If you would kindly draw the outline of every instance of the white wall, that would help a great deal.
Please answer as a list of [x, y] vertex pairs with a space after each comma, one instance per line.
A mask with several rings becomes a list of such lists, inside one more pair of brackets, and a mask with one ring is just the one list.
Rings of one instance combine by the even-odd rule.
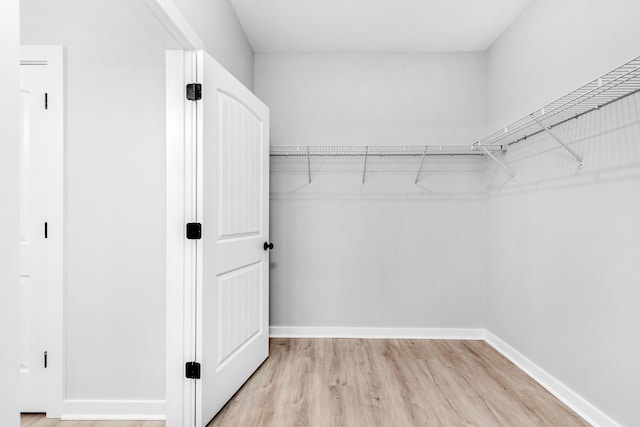
[[637, 326], [640, 301], [640, 228], [638, 221], [640, 212], [640, 148], [637, 143], [640, 136], [640, 96], [636, 95], [556, 130], [569, 140], [578, 140], [573, 149], [585, 156], [585, 167], [576, 173], [576, 161], [560, 149], [529, 157], [533, 154], [552, 148], [555, 143], [547, 137], [534, 137], [525, 146], [514, 148], [506, 158], [517, 172], [519, 178], [504, 187], [488, 201], [487, 328], [622, 425], [636, 425], [640, 385], [630, 378], [640, 378], [640, 330]]
[[[640, 172], [640, 96], [635, 96], [555, 129], [585, 160], [585, 167], [579, 170], [575, 161], [544, 134], [512, 147], [506, 159], [517, 172], [517, 178], [495, 192], [488, 202], [487, 328], [622, 425], [636, 425], [640, 386], [632, 378], [640, 378], [640, 331], [638, 327], [640, 236], [639, 216]], [[496, 123], [528, 112], [640, 54], [640, 28], [634, 18], [640, 14], [640, 3], [633, 1], [562, 1], [534, 0], [513, 25], [493, 46], [489, 55], [489, 104], [490, 122]], [[499, 175], [493, 183], [504, 181]]]
[[271, 131], [272, 145], [292, 144], [297, 145], [425, 145], [471, 144], [485, 126], [486, 65], [483, 53], [453, 54], [255, 54], [255, 92], [271, 109]]
[[248, 40], [233, 8], [229, 0], [173, 0], [176, 5], [202, 40], [205, 46], [205, 50], [238, 79], [249, 89], [253, 90], [254, 79], [253, 74], [253, 50]]
[[19, 414], [17, 397], [19, 364], [17, 351], [6, 351], [18, 348], [18, 305], [19, 225], [18, 207], [19, 203], [18, 183], [19, 172], [19, 0], [7, 0], [0, 3], [0, 80], [0, 259], [0, 340], [2, 348], [0, 352], [0, 425], [10, 427], [19, 427]]
[[[66, 0], [64, 5], [46, 0], [22, 0], [22, 43], [27, 44], [58, 44], [66, 47], [65, 81], [66, 93], [65, 186], [67, 225], [65, 254], [66, 260], [66, 345], [67, 351], [66, 398], [95, 401], [114, 400], [164, 400], [165, 344], [165, 269], [160, 267], [165, 263], [165, 134], [164, 50], [132, 17], [127, 9], [117, 0], [93, 2]], [[73, 411], [82, 411], [82, 407], [74, 406]]]
[[[271, 324], [275, 326], [445, 327], [483, 327], [484, 261], [484, 209], [482, 172], [475, 164], [460, 160], [428, 160], [419, 187], [413, 185], [420, 158], [398, 160], [369, 160], [367, 183], [362, 185], [362, 159], [312, 159], [313, 186], [306, 185], [306, 160], [271, 160], [271, 239], [276, 247], [271, 254]], [[318, 145], [390, 145], [471, 143], [483, 129], [486, 75], [483, 54], [351, 55], [257, 55], [255, 59], [255, 92], [271, 109], [271, 144]]]
[[640, 31], [637, 24], [637, 18], [640, 14], [640, 2], [633, 0], [533, 0], [505, 33], [501, 35], [488, 51], [488, 130], [493, 131], [567, 93], [620, 65], [640, 55]]

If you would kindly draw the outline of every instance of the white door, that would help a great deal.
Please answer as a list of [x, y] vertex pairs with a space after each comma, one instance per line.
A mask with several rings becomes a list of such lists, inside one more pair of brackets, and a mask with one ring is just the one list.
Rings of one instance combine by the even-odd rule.
[[201, 366], [201, 379], [196, 382], [196, 427], [205, 426], [209, 422], [268, 356], [269, 253], [264, 244], [269, 240], [269, 110], [260, 100], [206, 53], [199, 52], [197, 58], [197, 76], [202, 85], [202, 100], [197, 102], [198, 155], [197, 204], [198, 217], [202, 225], [202, 238], [197, 245], [196, 345], [195, 354]]
[[45, 332], [47, 287], [47, 255], [45, 230], [47, 203], [47, 131], [50, 130], [47, 114], [47, 65], [21, 65], [21, 126], [20, 203], [20, 333], [21, 340], [20, 355], [20, 412], [45, 412], [47, 408], [45, 367], [46, 336]]

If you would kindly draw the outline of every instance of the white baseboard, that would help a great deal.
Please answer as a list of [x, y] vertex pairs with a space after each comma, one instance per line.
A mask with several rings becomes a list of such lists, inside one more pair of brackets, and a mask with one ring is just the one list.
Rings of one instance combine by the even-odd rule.
[[489, 331], [486, 331], [486, 340], [489, 344], [517, 366], [566, 405], [592, 425], [596, 427], [620, 427], [620, 425], [606, 415], [568, 387], [513, 348]]
[[270, 336], [274, 338], [356, 338], [379, 339], [450, 339], [479, 340], [485, 339], [485, 330], [480, 328], [476, 329], [472, 328], [379, 328], [357, 327], [302, 327], [272, 326], [270, 329]]
[[64, 400], [62, 407], [62, 414], [60, 418], [63, 420], [165, 420], [166, 404], [165, 400]]
[[[449, 339], [484, 340], [589, 423], [597, 427], [619, 427], [621, 426], [587, 401], [491, 332], [481, 328], [363, 328], [341, 327], [295, 327], [273, 326], [270, 330], [270, 336], [276, 338], [357, 338], [380, 339]], [[64, 400], [61, 419], [66, 420], [165, 420], [166, 405], [164, 400]]]

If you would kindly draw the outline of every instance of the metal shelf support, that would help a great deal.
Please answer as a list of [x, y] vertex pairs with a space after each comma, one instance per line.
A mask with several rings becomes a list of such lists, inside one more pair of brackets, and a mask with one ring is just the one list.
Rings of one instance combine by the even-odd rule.
[[420, 165], [414, 182], [414, 185], [417, 185], [421, 172], [424, 162], [425, 158], [427, 153], [428, 147], [425, 147], [425, 149], [423, 153]]
[[479, 145], [478, 147], [488, 155], [503, 169], [509, 173], [512, 177], [513, 178], [515, 178], [515, 173], [506, 165], [502, 162], [490, 152], [483, 146]]
[[367, 145], [365, 148], [364, 166], [363, 171], [362, 184], [366, 183], [365, 182], [366, 173], [367, 161], [369, 148]]
[[307, 154], [308, 172], [308, 182], [310, 186], [311, 182], [310, 162], [310, 148], [311, 147], [307, 146]]
[[538, 119], [531, 114], [532, 119], [550, 136], [567, 151], [579, 162], [579, 166], [582, 167], [583, 165], [583, 159], [578, 156], [567, 144], [563, 142], [561, 138], [557, 136], [557, 135], [551, 128], [547, 126]]

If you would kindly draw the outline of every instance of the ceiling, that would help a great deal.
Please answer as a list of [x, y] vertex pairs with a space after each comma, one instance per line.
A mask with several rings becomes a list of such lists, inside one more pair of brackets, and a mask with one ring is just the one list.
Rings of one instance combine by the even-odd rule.
[[231, 0], [242, 25], [255, 52], [264, 53], [380, 52], [476, 51], [486, 50], [514, 20], [531, 0]]

